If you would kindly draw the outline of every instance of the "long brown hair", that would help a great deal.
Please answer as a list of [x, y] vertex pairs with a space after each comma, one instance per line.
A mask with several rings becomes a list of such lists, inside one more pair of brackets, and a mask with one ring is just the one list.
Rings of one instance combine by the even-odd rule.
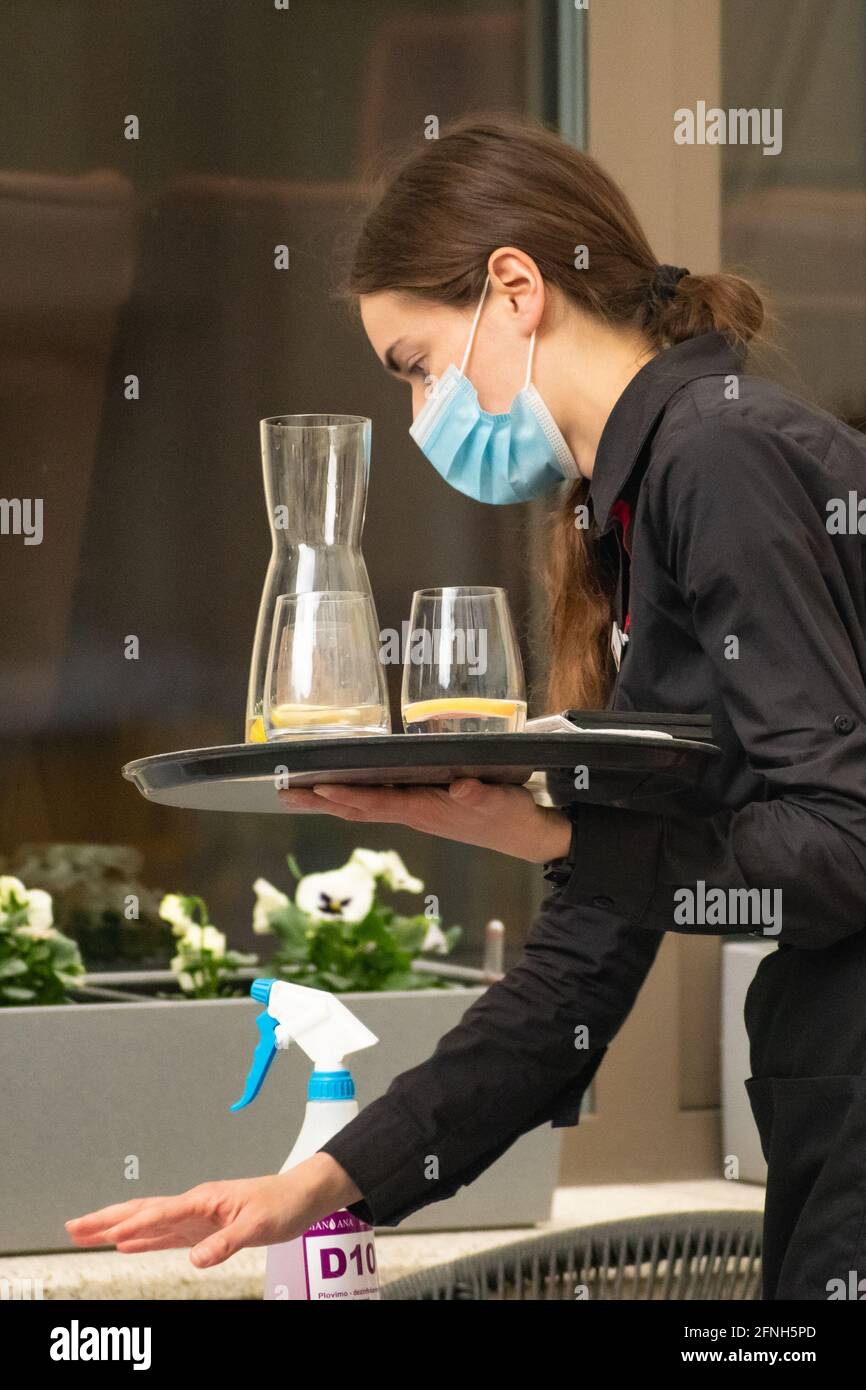
[[[483, 288], [489, 255], [501, 245], [517, 245], [535, 260], [543, 279], [583, 310], [610, 323], [640, 330], [651, 346], [659, 350], [709, 331], [722, 331], [732, 342], [747, 343], [762, 325], [762, 299], [748, 281], [732, 274], [689, 274], [681, 278], [672, 297], [664, 299], [651, 291], [657, 260], [626, 197], [595, 161], [537, 122], [497, 116], [461, 120], [380, 174], [375, 198], [358, 233], [343, 292], [352, 298], [382, 291], [402, 292], [450, 306], [475, 306]], [[611, 613], [611, 582], [594, 529], [575, 527], [575, 508], [586, 500], [588, 480], [574, 482], [551, 516], [550, 557], [546, 582], [549, 604], [548, 709], [603, 706], [609, 686], [608, 635]], [[577, 270], [574, 255], [578, 246], [588, 247], [588, 265]]]

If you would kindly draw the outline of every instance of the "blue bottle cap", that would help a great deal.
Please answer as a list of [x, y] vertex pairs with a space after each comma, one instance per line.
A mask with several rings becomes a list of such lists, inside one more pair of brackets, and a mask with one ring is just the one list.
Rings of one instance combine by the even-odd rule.
[[307, 1100], [337, 1101], [354, 1099], [355, 1095], [354, 1081], [347, 1068], [334, 1071], [313, 1071], [308, 1084]]

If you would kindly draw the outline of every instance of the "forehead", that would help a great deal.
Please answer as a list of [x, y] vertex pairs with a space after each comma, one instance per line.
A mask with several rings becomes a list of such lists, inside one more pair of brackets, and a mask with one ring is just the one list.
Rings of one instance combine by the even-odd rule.
[[403, 337], [417, 340], [443, 328], [460, 322], [460, 311], [424, 298], [395, 291], [383, 291], [359, 296], [359, 307], [364, 328], [377, 354], [381, 357], [394, 342]]

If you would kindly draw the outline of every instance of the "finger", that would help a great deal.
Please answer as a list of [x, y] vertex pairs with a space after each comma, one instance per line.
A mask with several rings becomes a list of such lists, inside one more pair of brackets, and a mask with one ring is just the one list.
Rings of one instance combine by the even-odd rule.
[[290, 785], [278, 788], [278, 794], [281, 799], [295, 800], [300, 803], [313, 798], [315, 794], [313, 788], [309, 786]]
[[486, 783], [474, 778], [460, 778], [451, 783], [449, 787], [449, 800], [461, 807], [488, 814], [498, 815], [507, 810], [513, 810], [515, 806], [522, 803], [514, 796], [515, 791], [522, 792], [523, 788], [518, 788], [508, 785]]
[[[116, 1224], [106, 1228], [104, 1235], [113, 1245], [138, 1237], [148, 1238], [171, 1234], [181, 1236], [184, 1224], [189, 1225], [197, 1221], [202, 1225], [209, 1224], [203, 1214], [193, 1207], [187, 1196], [171, 1199], [160, 1199]], [[189, 1243], [182, 1239], [183, 1244]]]
[[278, 789], [278, 799], [287, 810], [302, 810], [314, 813], [325, 813], [328, 809], [323, 803], [322, 798], [317, 797], [312, 789], [301, 788]]
[[82, 1248], [87, 1248], [104, 1246], [111, 1243], [102, 1230], [95, 1233], [87, 1235], [71, 1234], [71, 1238], [77, 1247]]
[[317, 794], [313, 789], [301, 788], [280, 790], [277, 795], [287, 809], [309, 812], [318, 814], [342, 816], [347, 819], [361, 818], [360, 815], [344, 815], [345, 808], [331, 800]]
[[369, 819], [408, 823], [429, 803], [427, 793], [429, 789], [418, 790], [409, 788], [369, 787], [324, 784], [316, 788], [316, 792], [323, 800], [344, 808], [353, 808], [364, 812]]
[[317, 784], [314, 790], [317, 797], [327, 802], [363, 809], [371, 809], [376, 805], [382, 805], [386, 799], [393, 802], [401, 794], [390, 788], [371, 787], [337, 784]]
[[209, 1268], [224, 1262], [247, 1243], [244, 1238], [244, 1227], [239, 1220], [214, 1233], [192, 1247], [189, 1253], [190, 1262], [197, 1268]]
[[[349, 820], [366, 820], [367, 816], [362, 812], [349, 807], [329, 806], [310, 808], [310, 813], [332, 818], [339, 818]], [[307, 808], [299, 808], [306, 813]]]
[[168, 1242], [167, 1248], [187, 1247], [195, 1242], [207, 1229], [206, 1223], [201, 1223], [199, 1229], [191, 1232], [176, 1223], [160, 1223], [112, 1228], [105, 1232], [102, 1242], [110, 1244], [121, 1250], [140, 1240], [160, 1239]]
[[448, 789], [449, 796], [464, 805], [471, 806], [479, 805], [490, 800], [489, 793], [496, 790], [478, 779], [466, 778], [453, 780]]
[[[180, 1243], [172, 1236], [167, 1235], [153, 1238], [142, 1238], [118, 1243], [116, 1248], [119, 1253], [141, 1253], [171, 1249], [177, 1249]], [[185, 1240], [184, 1245], [188, 1244]]]
[[73, 1237], [90, 1236], [103, 1231], [121, 1220], [128, 1218], [145, 1203], [155, 1199], [139, 1198], [104, 1208], [67, 1221], [64, 1226]]
[[365, 810], [326, 801], [322, 798], [317, 798], [319, 805], [297, 809], [309, 810], [313, 813], [334, 818], [338, 818], [355, 821], [364, 821], [370, 818]]

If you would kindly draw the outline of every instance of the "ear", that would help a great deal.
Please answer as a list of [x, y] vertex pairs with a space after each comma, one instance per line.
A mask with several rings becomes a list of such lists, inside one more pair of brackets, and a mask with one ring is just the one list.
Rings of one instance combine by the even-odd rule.
[[488, 259], [488, 270], [490, 277], [490, 287], [488, 293], [494, 300], [500, 313], [505, 313], [510, 320], [516, 323], [521, 333], [528, 337], [537, 329], [543, 316], [545, 304], [545, 288], [543, 279], [536, 263], [528, 254], [515, 247], [499, 247]]

